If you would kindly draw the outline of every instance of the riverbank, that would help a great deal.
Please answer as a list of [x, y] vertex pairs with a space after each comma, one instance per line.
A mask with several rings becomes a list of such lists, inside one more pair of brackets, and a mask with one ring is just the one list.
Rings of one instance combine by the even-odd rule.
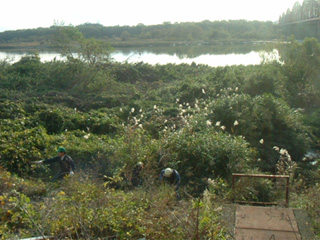
[[[276, 44], [280, 42], [279, 40], [235, 40], [213, 41], [163, 41], [145, 40], [141, 41], [137, 40], [131, 40], [129, 41], [107, 41], [112, 47], [117, 48], [145, 47], [156, 47], [189, 46], [223, 46], [246, 45], [257, 45]], [[4, 43], [0, 43], [0, 50], [11, 51], [23, 50], [27, 50], [32, 51], [32, 50], [39, 51], [50, 51], [48, 50], [54, 51], [55, 49], [52, 45], [50, 41], [34, 41], [32, 42], [26, 42]]]

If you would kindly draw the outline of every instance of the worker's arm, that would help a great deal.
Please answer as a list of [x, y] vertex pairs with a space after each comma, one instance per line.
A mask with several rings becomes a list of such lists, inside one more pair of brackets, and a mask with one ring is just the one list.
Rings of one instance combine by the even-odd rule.
[[165, 170], [162, 170], [159, 178], [161, 180], [163, 180], [163, 178]]
[[40, 160], [38, 161], [34, 161], [31, 163], [36, 164], [42, 164], [44, 160]]
[[179, 171], [174, 170], [175, 172], [176, 177], [175, 181], [175, 185], [178, 185], [180, 182], [181, 178], [179, 173], [177, 172]]
[[58, 156], [51, 158], [43, 160], [42, 160], [44, 164], [47, 164], [59, 161], [61, 158]]

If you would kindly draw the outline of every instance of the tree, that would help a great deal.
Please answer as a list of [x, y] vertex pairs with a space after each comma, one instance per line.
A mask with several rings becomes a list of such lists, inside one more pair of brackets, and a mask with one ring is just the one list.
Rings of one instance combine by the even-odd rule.
[[110, 55], [113, 49], [107, 42], [92, 38], [86, 39], [77, 27], [69, 26], [59, 26], [55, 28], [57, 29], [53, 44], [57, 49], [57, 50], [62, 56], [67, 58], [68, 62], [68, 74], [72, 74], [71, 78], [73, 83], [72, 85], [80, 90], [88, 90], [89, 87], [95, 86], [95, 82], [102, 82], [105, 84], [108, 80], [109, 75], [105, 73], [106, 66], [110, 61]]
[[318, 67], [320, 62], [320, 45], [316, 38], [306, 38], [303, 43], [299, 43], [292, 37], [289, 44], [281, 45], [279, 48], [280, 59], [284, 64], [284, 74], [288, 80], [287, 85], [290, 96], [290, 102], [291, 106], [296, 107], [304, 108], [309, 110], [313, 108], [314, 109], [319, 107], [320, 85], [320, 72]]
[[110, 61], [110, 55], [113, 49], [108, 43], [104, 41], [92, 38], [86, 39], [83, 35], [78, 28], [71, 26], [57, 26], [55, 36], [53, 40], [53, 45], [60, 53], [60, 54], [68, 59], [79, 59], [84, 62], [89, 63], [89, 65], [94, 66], [100, 63], [104, 63]]

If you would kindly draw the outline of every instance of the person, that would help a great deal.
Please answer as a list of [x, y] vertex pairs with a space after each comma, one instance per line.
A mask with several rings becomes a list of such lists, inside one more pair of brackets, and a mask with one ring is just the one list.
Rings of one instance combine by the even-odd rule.
[[36, 164], [40, 164], [44, 163], [45, 164], [49, 164], [54, 162], [58, 162], [60, 166], [60, 170], [52, 179], [52, 181], [54, 181], [58, 179], [62, 179], [64, 176], [69, 175], [71, 176], [74, 175], [75, 166], [74, 162], [72, 158], [66, 154], [66, 149], [63, 147], [59, 147], [57, 151], [58, 155], [58, 156], [51, 158], [34, 162]]
[[177, 170], [169, 168], [168, 168], [161, 170], [160, 179], [161, 181], [165, 181], [169, 183], [170, 184], [175, 186], [175, 191], [177, 195], [178, 200], [180, 200], [180, 195], [178, 191], [180, 186], [180, 182], [181, 180], [180, 175]]
[[143, 167], [144, 167], [142, 162], [138, 162], [133, 170], [132, 174], [131, 183], [133, 187], [138, 187], [142, 185], [142, 182], [141, 173], [143, 169]]

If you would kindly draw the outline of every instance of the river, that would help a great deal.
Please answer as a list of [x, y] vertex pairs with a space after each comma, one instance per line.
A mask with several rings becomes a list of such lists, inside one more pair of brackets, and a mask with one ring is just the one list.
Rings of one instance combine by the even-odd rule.
[[[214, 67], [232, 65], [252, 65], [259, 64], [267, 58], [272, 60], [278, 58], [278, 54], [277, 51], [271, 48], [264, 48], [260, 46], [249, 45], [243, 46], [181, 46], [159, 47], [147, 46], [149, 47], [131, 48], [118, 48], [110, 55], [114, 62], [126, 62], [130, 63], [143, 62], [153, 65], [158, 64], [166, 64], [170, 63], [175, 64], [179, 64], [183, 63], [190, 64], [192, 63], [208, 65]], [[6, 51], [1, 49], [0, 54], [0, 60], [8, 59], [12, 62], [16, 62], [23, 56], [34, 53], [30, 51], [16, 50]], [[42, 62], [51, 61], [55, 58], [60, 60], [61, 58], [58, 52], [40, 51], [38, 53]]]

